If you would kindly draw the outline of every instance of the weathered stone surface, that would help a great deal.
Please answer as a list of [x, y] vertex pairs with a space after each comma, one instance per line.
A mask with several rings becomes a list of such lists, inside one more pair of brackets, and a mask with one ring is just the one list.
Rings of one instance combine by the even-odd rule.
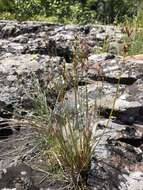
[[89, 58], [89, 69], [88, 73], [90, 78], [96, 80], [100, 77], [100, 81], [103, 78], [105, 80], [112, 83], [118, 83], [118, 82], [120, 78], [120, 84], [133, 84], [137, 79], [142, 78], [143, 68], [143, 62], [142, 60], [138, 60], [134, 61], [132, 59], [126, 60], [125, 60], [121, 57], [110, 57], [106, 54], [100, 55], [91, 55]]
[[[40, 87], [47, 89], [47, 103], [53, 108], [57, 99], [58, 92], [63, 85], [65, 85], [66, 93], [62, 96], [67, 98], [63, 102], [69, 111], [73, 112], [75, 101], [73, 89], [73, 63], [74, 45], [79, 42], [81, 43], [78, 48], [84, 50], [84, 55], [82, 55], [86, 60], [86, 71], [82, 72], [80, 66], [78, 69], [78, 82], [80, 97], [83, 102], [85, 99], [85, 87], [87, 84], [87, 90], [89, 107], [93, 113], [96, 104], [97, 118], [95, 123], [93, 123], [93, 135], [95, 150], [95, 156], [93, 159], [88, 182], [96, 190], [142, 190], [143, 162], [143, 117], [143, 56], [141, 55], [124, 58], [118, 55], [122, 48], [122, 39], [123, 35], [120, 28], [116, 28], [112, 26], [104, 26], [100, 25], [94, 26], [65, 25], [33, 22], [0, 21], [0, 118], [0, 138], [1, 142], [0, 149], [0, 172], [5, 171], [4, 169], [8, 168], [6, 175], [2, 174], [0, 188], [9, 187], [16, 188], [14, 182], [20, 170], [21, 172], [21, 166], [15, 166], [22, 158], [15, 153], [14, 146], [19, 151], [23, 151], [25, 155], [29, 155], [29, 140], [27, 136], [30, 130], [26, 128], [22, 129], [20, 125], [13, 123], [13, 117], [16, 108], [25, 108], [20, 114], [25, 115], [34, 108], [34, 103], [26, 92], [32, 91], [34, 96], [34, 89], [39, 82]], [[63, 64], [67, 70], [67, 79], [66, 83], [60, 78], [63, 76]], [[108, 52], [102, 53], [93, 53], [96, 52], [103, 51], [105, 42], [109, 42]], [[28, 140], [20, 143], [12, 141], [17, 137]], [[29, 188], [39, 188], [33, 181]], [[32, 170], [25, 166], [23, 167], [28, 169], [30, 179]], [[10, 174], [12, 170], [16, 170], [15, 174]], [[9, 136], [8, 140], [3, 138]], [[10, 125], [7, 121], [11, 120]], [[30, 154], [36, 154], [35, 151]]]

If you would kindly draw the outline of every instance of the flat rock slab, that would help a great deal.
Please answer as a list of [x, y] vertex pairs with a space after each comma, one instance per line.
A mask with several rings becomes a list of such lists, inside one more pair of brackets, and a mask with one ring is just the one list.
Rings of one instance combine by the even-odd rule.
[[[32, 148], [31, 135], [34, 132], [29, 128], [24, 128], [15, 124], [13, 120], [16, 108], [24, 108], [23, 115], [30, 114], [34, 107], [32, 99], [28, 96], [27, 92], [35, 93], [36, 85], [48, 90], [47, 97], [48, 106], [54, 107], [60, 89], [65, 85], [66, 92], [63, 97], [62, 105], [66, 106], [69, 112], [74, 113], [75, 100], [73, 86], [73, 60], [74, 50], [73, 45], [77, 44], [79, 50], [83, 51], [81, 59], [87, 60], [84, 62], [85, 71], [81, 71], [82, 60], [79, 60], [79, 66], [77, 68], [80, 99], [84, 104], [85, 96], [84, 91], [87, 87], [88, 102], [92, 114], [96, 104], [97, 121], [93, 125], [93, 135], [95, 150], [95, 157], [91, 164], [91, 170], [89, 173], [88, 183], [96, 190], [106, 189], [107, 190], [142, 190], [143, 165], [143, 67], [143, 55], [137, 55], [124, 58], [117, 55], [122, 48], [123, 36], [122, 29], [112, 26], [107, 26], [99, 25], [95, 26], [89, 25], [85, 26], [53, 24], [48, 23], [32, 22], [0, 21], [0, 142], [0, 172], [1, 176], [0, 183], [0, 188], [19, 188], [18, 185], [23, 185], [24, 190], [45, 188], [56, 189], [55, 186], [51, 187], [46, 184], [41, 187], [38, 183], [43, 174], [26, 165], [20, 163], [24, 156], [26, 161], [32, 158], [38, 154], [38, 150], [30, 151]], [[109, 43], [108, 52], [102, 53], [95, 53], [103, 50], [104, 42], [108, 39]], [[67, 81], [61, 81], [61, 75], [63, 78], [63, 68], [67, 69]], [[40, 163], [37, 159], [36, 163]], [[22, 153], [19, 156], [18, 152]], [[2, 135], [6, 135], [6, 138]]]

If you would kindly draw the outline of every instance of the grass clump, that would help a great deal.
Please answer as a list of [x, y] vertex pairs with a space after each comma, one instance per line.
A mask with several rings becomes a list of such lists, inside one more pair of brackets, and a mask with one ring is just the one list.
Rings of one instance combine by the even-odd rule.
[[141, 22], [140, 15], [133, 20], [134, 21], [126, 20], [124, 24], [123, 30], [125, 34], [124, 41], [124, 52], [126, 52], [126, 55], [133, 55], [142, 54], [143, 52], [143, 28], [141, 24]]
[[[36, 138], [40, 141], [41, 151], [45, 158], [48, 170], [56, 180], [61, 180], [67, 185], [68, 189], [86, 189], [87, 185], [88, 173], [90, 169], [90, 165], [91, 159], [93, 153], [92, 142], [92, 123], [94, 123], [95, 113], [91, 114], [90, 110], [90, 106], [88, 104], [88, 94], [86, 85], [79, 89], [78, 85], [79, 81], [79, 77], [83, 76], [86, 72], [86, 62], [87, 60], [85, 54], [81, 53], [81, 49], [84, 49], [83, 45], [78, 48], [77, 49], [75, 45], [74, 51], [72, 67], [72, 72], [71, 74], [67, 71], [66, 64], [63, 63], [62, 70], [60, 75], [54, 87], [58, 92], [54, 106], [52, 107], [49, 106], [47, 99], [48, 90], [43, 90], [38, 80], [34, 80], [34, 86], [36, 95], [31, 96], [35, 103], [35, 114], [29, 118], [30, 123], [34, 128], [37, 132]], [[70, 75], [70, 83], [73, 93], [73, 97], [72, 108], [68, 107], [66, 93], [69, 77]], [[78, 75], [80, 70], [81, 75], [82, 76]], [[84, 99], [82, 98], [84, 95]]]

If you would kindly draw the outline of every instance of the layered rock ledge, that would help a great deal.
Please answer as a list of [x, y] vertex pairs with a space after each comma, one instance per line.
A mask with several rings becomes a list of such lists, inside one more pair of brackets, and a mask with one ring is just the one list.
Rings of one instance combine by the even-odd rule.
[[[93, 160], [91, 172], [88, 182], [96, 190], [142, 190], [143, 186], [143, 55], [134, 56], [125, 58], [119, 55], [122, 48], [123, 36], [122, 29], [111, 26], [101, 26], [103, 25], [91, 26], [65, 25], [44, 23], [32, 22], [0, 21], [0, 175], [0, 189], [7, 188], [15, 188], [15, 181], [18, 177], [23, 176], [23, 171], [26, 171], [26, 177], [32, 181], [28, 189], [34, 189], [47, 188], [44, 185], [38, 186], [36, 179], [37, 173], [27, 166], [18, 161], [22, 158], [15, 151], [15, 149], [27, 155], [30, 145], [25, 140], [14, 142], [12, 141], [16, 138], [20, 139], [29, 139], [30, 130], [22, 129], [18, 126], [13, 127], [8, 122], [10, 119], [12, 123], [15, 110], [18, 107], [28, 110], [33, 109], [33, 103], [26, 94], [25, 89], [30, 90], [33, 86], [32, 78], [33, 74], [40, 80], [41, 84], [46, 81], [48, 88], [52, 86], [61, 74], [61, 65], [63, 61], [66, 65], [69, 73], [71, 73], [73, 57], [73, 46], [77, 40], [85, 44], [84, 52], [87, 62], [87, 71], [81, 78], [78, 83], [80, 87], [87, 85], [88, 89], [88, 100], [91, 108], [95, 102], [100, 109], [100, 113], [96, 122], [93, 128], [93, 134], [96, 138], [95, 144], [99, 136], [105, 133], [96, 148], [95, 154], [99, 159]], [[70, 110], [74, 102], [72, 87], [69, 79], [69, 84], [67, 84], [67, 104]], [[48, 94], [49, 103], [51, 107], [56, 101], [56, 88]], [[119, 89], [111, 119], [106, 129], [106, 125], [112, 111], [118, 84]], [[105, 53], [104, 44], [108, 41], [108, 46]], [[46, 78], [49, 74], [50, 78]], [[81, 72], [79, 69], [79, 76]]]

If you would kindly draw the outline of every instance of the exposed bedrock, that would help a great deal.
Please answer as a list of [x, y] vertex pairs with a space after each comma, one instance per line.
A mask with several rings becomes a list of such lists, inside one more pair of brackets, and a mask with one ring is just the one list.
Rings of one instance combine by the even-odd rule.
[[[17, 108], [26, 110], [20, 113], [24, 115], [35, 107], [34, 102], [27, 94], [27, 92], [33, 91], [35, 86], [34, 81], [38, 79], [41, 87], [48, 89], [47, 97], [47, 101], [50, 107], [53, 108], [57, 99], [58, 89], [54, 88], [62, 73], [62, 66], [64, 62], [69, 75], [67, 80], [65, 97], [66, 96], [65, 104], [69, 110], [74, 109], [74, 97], [72, 79], [72, 65], [74, 54], [74, 45], [79, 41], [84, 45], [83, 54], [86, 59], [86, 72], [82, 73], [78, 68], [79, 81], [78, 79], [79, 91], [86, 85], [88, 90], [88, 99], [91, 110], [94, 106], [96, 98], [96, 105], [99, 110], [97, 120], [93, 127], [93, 136], [95, 139], [95, 145], [98, 141], [98, 137], [103, 136], [95, 149], [95, 156], [93, 160], [88, 182], [96, 190], [142, 190], [143, 184], [143, 55], [124, 58], [118, 55], [122, 49], [122, 41], [123, 35], [120, 28], [112, 26], [104, 26], [100, 25], [94, 26], [89, 26], [67, 25], [32, 22], [0, 21], [0, 141], [7, 140], [7, 143], [13, 137], [22, 135], [23, 139], [26, 132], [18, 124], [12, 125], [14, 113]], [[11, 155], [9, 162], [5, 157], [8, 153], [3, 154], [5, 150], [3, 143], [0, 146], [0, 162], [0, 188], [15, 188], [14, 182], [17, 177], [17, 173], [21, 172], [21, 168], [27, 171], [27, 175], [31, 175], [32, 171], [26, 166], [15, 166], [16, 173], [10, 175], [11, 170], [10, 166], [14, 167], [12, 161], [16, 159]], [[108, 38], [108, 52], [104, 52], [104, 43]], [[38, 188], [34, 183], [30, 176], [31, 184], [30, 188]], [[13, 151], [13, 148], [8, 145], [7, 150]], [[4, 170], [7, 167], [9, 168], [5, 174]]]

